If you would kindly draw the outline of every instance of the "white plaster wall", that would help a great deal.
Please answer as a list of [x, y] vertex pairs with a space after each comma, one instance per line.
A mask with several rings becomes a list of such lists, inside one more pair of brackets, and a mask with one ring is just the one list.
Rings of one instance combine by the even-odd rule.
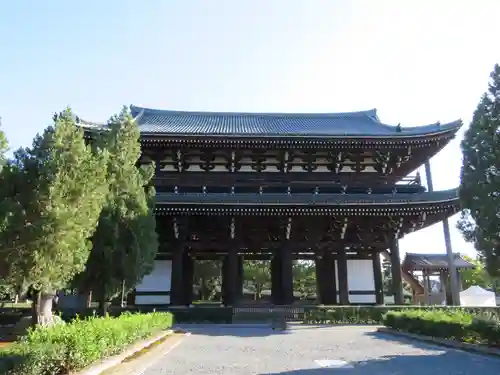
[[[348, 291], [371, 291], [375, 292], [375, 286], [373, 270], [373, 260], [369, 259], [347, 259]], [[354, 304], [359, 303], [376, 303], [376, 298], [374, 293], [370, 295], [349, 295], [349, 302]], [[338, 263], [336, 259], [335, 262], [336, 290], [339, 291], [338, 270]]]
[[[170, 292], [171, 288], [171, 284], [172, 262], [169, 260], [156, 260], [152, 272], [144, 277], [141, 283], [136, 286], [136, 292]], [[170, 304], [170, 296], [166, 295], [153, 295], [137, 295], [134, 302], [138, 305], [151, 304]]]
[[[373, 260], [369, 259], [357, 259], [355, 260], [347, 260], [348, 285], [349, 291], [375, 291], [375, 286], [373, 268]], [[369, 295], [349, 295], [349, 303], [376, 303], [375, 293]]]

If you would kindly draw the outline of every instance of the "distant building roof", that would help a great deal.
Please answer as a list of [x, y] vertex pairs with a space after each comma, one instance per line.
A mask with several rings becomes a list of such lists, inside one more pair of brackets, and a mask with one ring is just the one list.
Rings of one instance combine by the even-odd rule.
[[462, 124], [460, 120], [447, 124], [434, 123], [430, 125], [411, 127], [406, 127], [383, 124], [378, 118], [376, 109], [356, 112], [334, 113], [242, 113], [220, 112], [196, 112], [150, 109], [131, 105], [130, 110], [138, 123], [142, 133], [181, 135], [246, 136], [320, 136], [389, 137], [410, 137], [444, 133], [458, 130]]
[[[410, 271], [414, 270], [418, 271], [427, 270], [448, 270], [448, 259], [447, 254], [425, 254], [407, 253], [402, 264], [402, 268], [405, 270]], [[454, 256], [455, 262], [455, 267], [458, 269], [475, 268], [475, 265], [467, 261], [459, 254], [455, 252]]]

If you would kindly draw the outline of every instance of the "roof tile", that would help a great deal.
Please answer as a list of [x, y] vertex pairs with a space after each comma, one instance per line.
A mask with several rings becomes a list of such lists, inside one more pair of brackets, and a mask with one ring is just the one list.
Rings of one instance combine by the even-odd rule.
[[434, 133], [441, 133], [456, 130], [461, 126], [461, 122], [457, 121], [444, 125], [437, 123], [425, 126], [409, 127], [392, 126], [380, 122], [375, 109], [361, 112], [333, 113], [318, 114], [310, 113], [241, 113], [219, 112], [196, 112], [161, 110], [131, 106], [132, 115], [136, 118], [142, 133], [163, 133], [175, 135], [195, 135], [246, 136], [369, 136], [398, 137], [415, 136]]

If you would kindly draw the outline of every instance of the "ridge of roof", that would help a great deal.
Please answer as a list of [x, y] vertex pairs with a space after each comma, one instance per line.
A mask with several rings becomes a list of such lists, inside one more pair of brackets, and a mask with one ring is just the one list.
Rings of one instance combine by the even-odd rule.
[[129, 109], [141, 128], [141, 132], [145, 134], [190, 135], [227, 136], [302, 136], [320, 137], [345, 136], [361, 137], [365, 136], [386, 137], [411, 137], [456, 132], [462, 125], [462, 121], [458, 120], [445, 124], [438, 122], [421, 126], [402, 127], [401, 125], [391, 125], [380, 122], [376, 109], [352, 112], [320, 113], [272, 113], [189, 111], [155, 109], [131, 105]]
[[274, 117], [361, 117], [365, 116], [374, 121], [379, 122], [376, 108], [358, 111], [336, 112], [250, 112], [228, 111], [196, 111], [180, 110], [158, 109], [130, 105], [130, 110], [133, 117], [149, 114], [154, 115], [188, 115], [211, 116], [227, 116]]

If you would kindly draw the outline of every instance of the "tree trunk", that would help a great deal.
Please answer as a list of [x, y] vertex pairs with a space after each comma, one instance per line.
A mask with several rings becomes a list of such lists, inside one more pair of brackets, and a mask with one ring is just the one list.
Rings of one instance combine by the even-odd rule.
[[99, 314], [100, 316], [105, 317], [108, 312], [109, 306], [110, 308], [111, 303], [106, 296], [106, 295], [105, 291], [100, 291], [98, 298], [99, 310], [98, 308]]
[[257, 284], [256, 287], [256, 300], [261, 300], [262, 298], [262, 286], [259, 284]]
[[38, 324], [38, 320], [40, 303], [40, 294], [39, 292], [32, 289], [30, 292], [30, 297], [32, 301], [31, 305], [32, 321], [32, 325], [33, 327], [37, 325]]
[[201, 278], [200, 292], [201, 296], [201, 300], [205, 301], [209, 300], [210, 296], [209, 295], [209, 289], [207, 285], [207, 280], [206, 282], [205, 278]]
[[33, 325], [50, 326], [55, 325], [54, 317], [52, 312], [54, 296], [54, 293], [48, 293], [34, 292], [34, 297], [32, 303], [32, 321]]
[[92, 306], [92, 292], [91, 290], [86, 293], [86, 306], [87, 308], [91, 308]]

